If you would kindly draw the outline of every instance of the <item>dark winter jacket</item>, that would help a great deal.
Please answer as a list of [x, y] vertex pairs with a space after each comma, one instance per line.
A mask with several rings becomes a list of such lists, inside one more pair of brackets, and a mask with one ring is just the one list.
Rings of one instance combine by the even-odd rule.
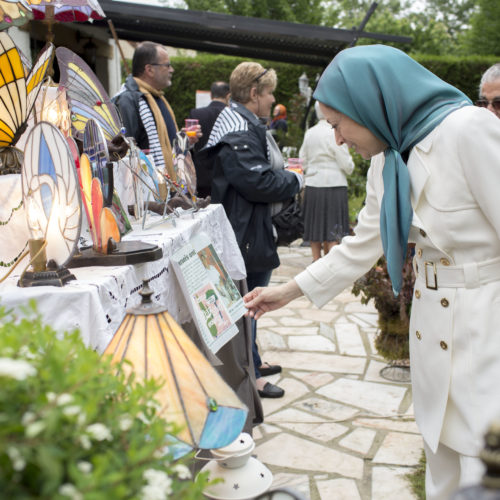
[[273, 234], [270, 205], [274, 202], [287, 200], [296, 194], [300, 188], [299, 180], [294, 173], [284, 170], [273, 170], [269, 162], [266, 134], [266, 127], [260, 123], [257, 117], [241, 104], [234, 102], [222, 111], [214, 125], [207, 147], [218, 147], [218, 153], [215, 163], [212, 187], [212, 203], [222, 203], [233, 228], [246, 265], [247, 272], [263, 272], [279, 267], [279, 260]]

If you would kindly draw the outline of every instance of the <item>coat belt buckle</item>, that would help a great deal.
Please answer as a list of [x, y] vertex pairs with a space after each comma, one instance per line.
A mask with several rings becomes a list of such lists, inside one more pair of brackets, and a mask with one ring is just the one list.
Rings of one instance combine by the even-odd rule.
[[[436, 290], [438, 289], [437, 274], [436, 266], [434, 262], [433, 262], [428, 261], [424, 262], [424, 268], [426, 287], [429, 289]], [[429, 275], [428, 268], [431, 268], [433, 273], [433, 284], [429, 284]]]

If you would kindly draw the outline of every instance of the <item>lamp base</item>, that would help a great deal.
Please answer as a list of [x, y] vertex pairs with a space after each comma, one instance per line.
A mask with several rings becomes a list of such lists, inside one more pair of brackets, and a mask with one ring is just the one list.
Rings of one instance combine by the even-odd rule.
[[77, 279], [75, 277], [67, 268], [63, 267], [56, 270], [52, 270], [37, 272], [26, 272], [18, 282], [17, 285], [20, 287], [47, 286], [55, 286], [62, 287], [69, 281]]
[[96, 251], [92, 248], [80, 249], [80, 253], [75, 255], [66, 265], [70, 268], [84, 267], [91, 266], [115, 266], [137, 264], [157, 260], [163, 257], [162, 249], [155, 245], [145, 243], [141, 241], [122, 241], [117, 244], [115, 249], [109, 254], [103, 254]]

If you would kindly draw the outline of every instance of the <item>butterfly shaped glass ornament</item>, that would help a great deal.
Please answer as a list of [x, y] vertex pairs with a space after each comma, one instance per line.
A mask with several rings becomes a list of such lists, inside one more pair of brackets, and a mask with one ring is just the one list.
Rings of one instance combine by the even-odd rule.
[[[45, 246], [45, 253], [49, 266], [49, 272], [36, 276], [25, 276], [28, 282], [21, 281], [21, 287], [30, 284], [62, 284], [58, 282], [60, 276], [69, 274], [64, 268], [76, 251], [81, 227], [81, 202], [79, 184], [74, 160], [66, 139], [56, 127], [46, 122], [41, 122], [32, 128], [27, 139], [21, 176], [24, 206], [27, 216], [28, 228], [31, 236], [30, 250], [33, 242], [44, 242], [34, 248]], [[49, 278], [54, 279], [56, 283], [46, 283]], [[32, 279], [37, 283], [29, 283]]]
[[27, 128], [27, 122], [44, 79], [51, 62], [54, 48], [52, 44], [47, 44], [40, 54], [28, 75], [26, 75], [20, 54], [12, 40], [6, 32], [0, 32], [0, 164], [0, 174], [13, 173], [19, 173], [22, 161], [22, 152], [14, 147]]
[[0, 30], [4, 30], [14, 26], [21, 26], [25, 24], [34, 17], [29, 4], [26, 0], [0, 0]]
[[174, 166], [178, 182], [191, 197], [195, 205], [196, 202], [196, 172], [190, 151], [189, 150], [189, 143], [187, 135], [183, 131], [179, 131], [176, 136], [173, 147], [174, 161]]
[[86, 124], [89, 119], [93, 119], [101, 126], [106, 140], [111, 142], [114, 137], [122, 132], [122, 124], [115, 106], [111, 101], [105, 90], [92, 70], [80, 57], [70, 50], [64, 47], [57, 47], [56, 55], [61, 74], [59, 85], [65, 89], [71, 113], [71, 124], [73, 135], [77, 140], [82, 140]]
[[100, 180], [100, 188], [102, 192], [103, 200], [103, 206], [108, 207], [113, 213], [118, 224], [119, 230], [122, 236], [126, 234], [131, 230], [131, 226], [128, 217], [114, 188], [113, 177], [113, 165], [109, 160], [107, 144], [101, 127], [95, 120], [89, 119], [86, 124], [83, 139], [83, 150], [90, 163], [92, 175]]

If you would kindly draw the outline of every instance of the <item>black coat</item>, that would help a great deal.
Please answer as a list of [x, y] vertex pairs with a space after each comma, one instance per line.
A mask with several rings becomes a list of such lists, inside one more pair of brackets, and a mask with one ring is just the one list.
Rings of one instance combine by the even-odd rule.
[[[279, 267], [279, 259], [273, 233], [271, 214], [271, 203], [286, 200], [294, 196], [300, 189], [300, 183], [295, 174], [286, 170], [272, 170], [267, 156], [266, 127], [248, 110], [244, 106], [233, 102], [230, 110], [242, 116], [248, 124], [248, 129], [229, 133], [221, 138], [215, 148], [218, 153], [215, 162], [212, 186], [212, 202], [223, 204], [229, 220], [235, 232], [236, 238], [244, 259], [247, 272], [263, 272]], [[219, 116], [216, 126], [224, 119], [229, 110], [225, 111]]]
[[194, 146], [193, 150], [191, 151], [196, 171], [197, 181], [197, 190], [199, 196], [204, 197], [211, 194], [211, 188], [213, 173], [213, 169], [216, 155], [210, 150], [201, 151], [206, 144], [213, 126], [219, 114], [227, 106], [222, 102], [214, 100], [206, 107], [192, 109], [189, 114], [189, 118], [194, 118], [199, 120], [203, 135], [199, 141]]

